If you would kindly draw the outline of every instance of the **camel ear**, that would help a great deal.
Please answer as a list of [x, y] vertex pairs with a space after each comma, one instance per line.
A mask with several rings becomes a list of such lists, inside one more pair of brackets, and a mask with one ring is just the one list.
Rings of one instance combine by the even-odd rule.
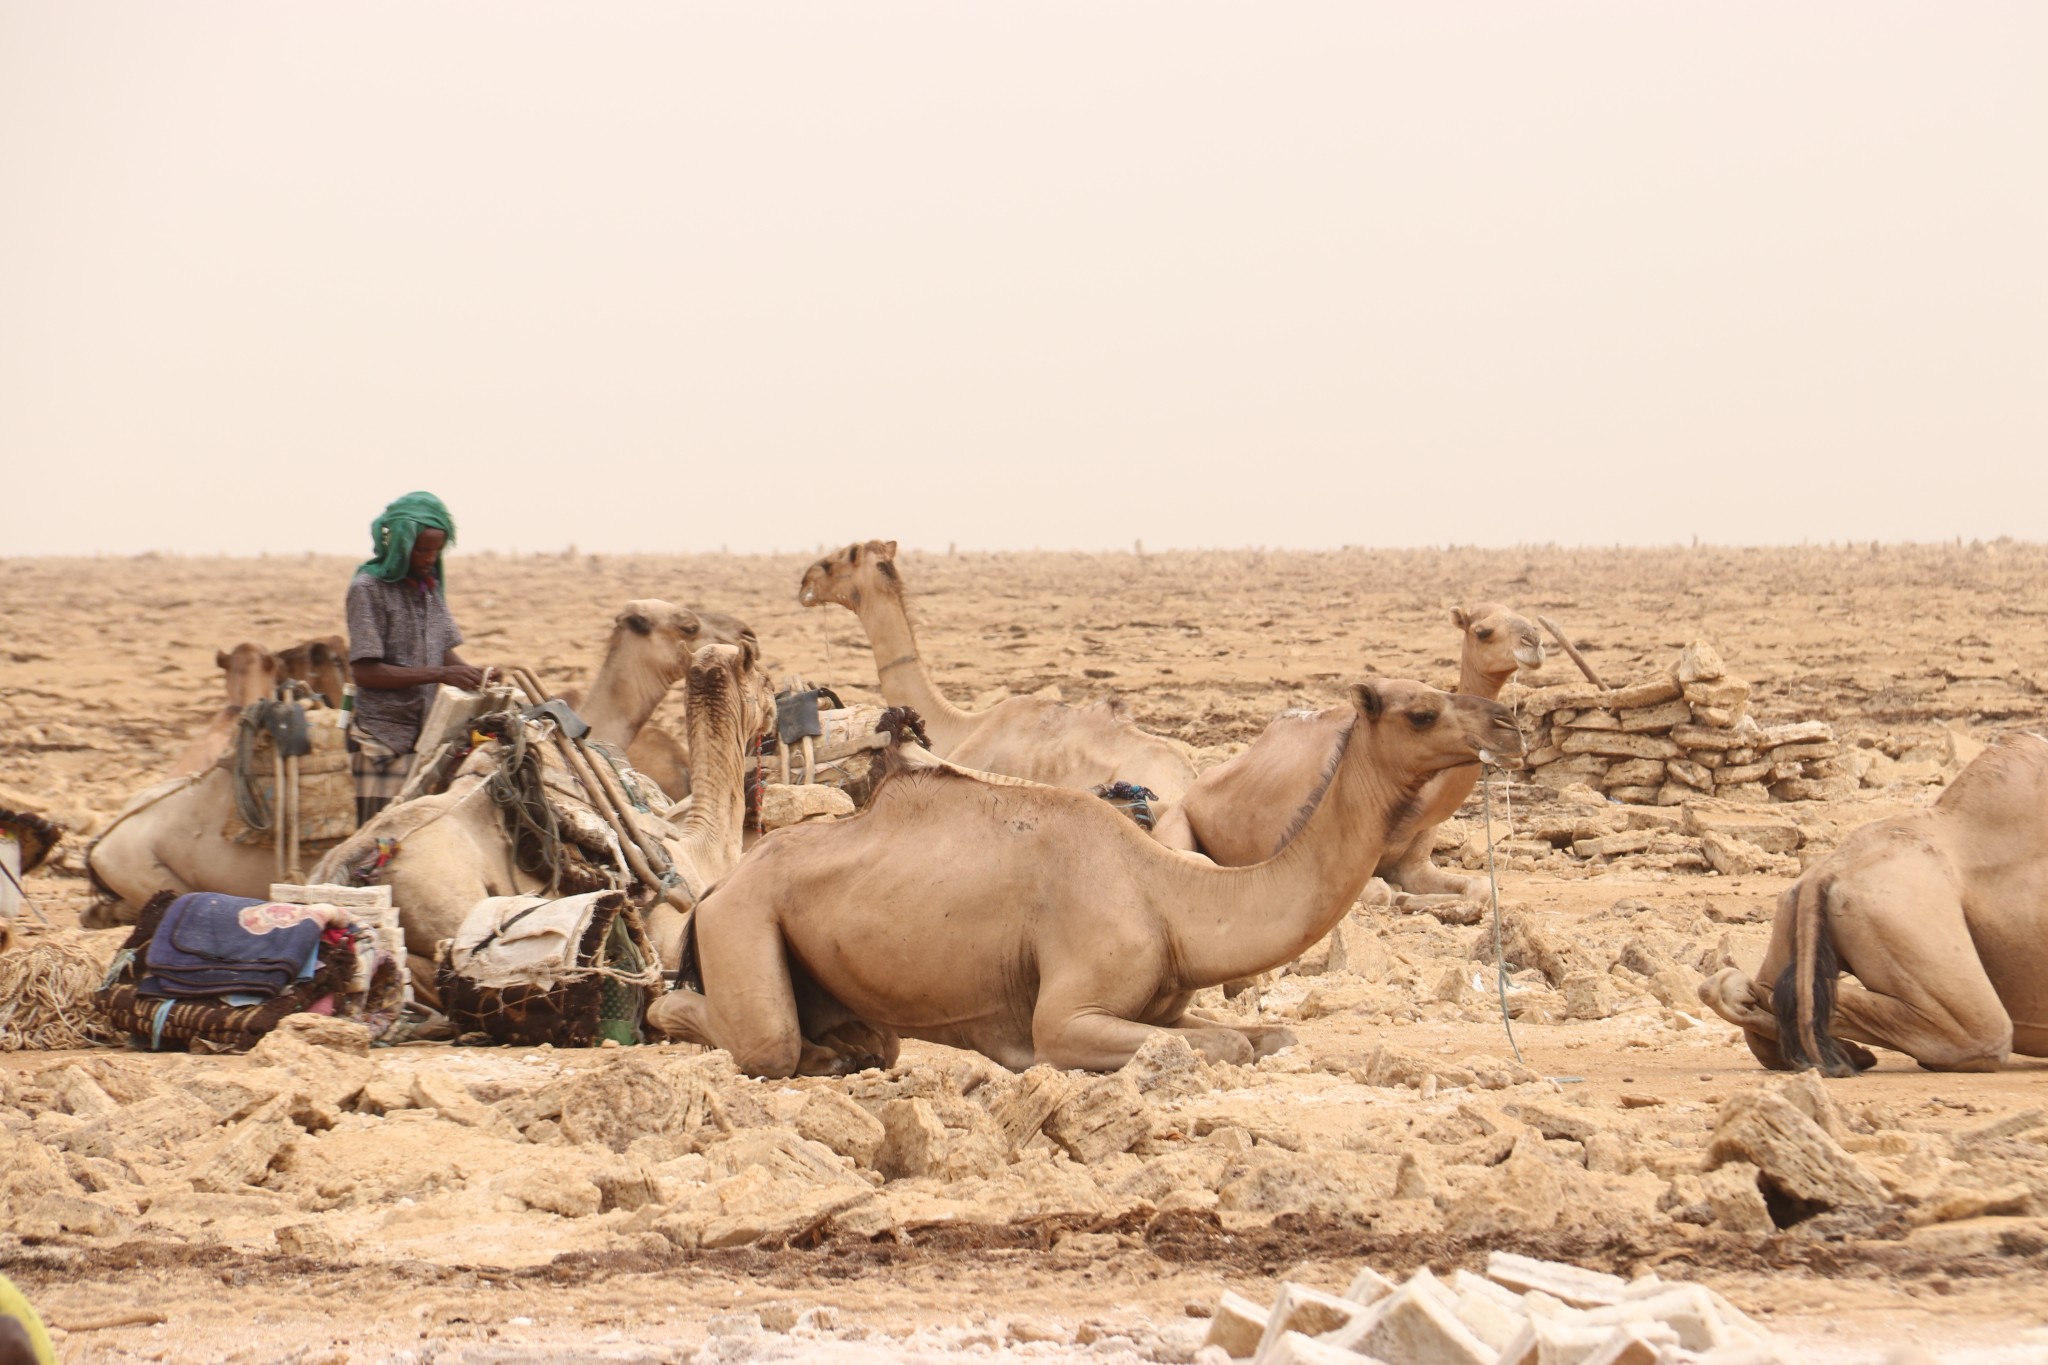
[[230, 658], [226, 651], [217, 650], [216, 655], [216, 665], [218, 668], [225, 669], [229, 666]]
[[740, 644], [741, 672], [745, 673], [753, 671], [757, 666], [759, 659], [759, 649], [757, 640], [751, 630], [743, 635]]
[[1350, 694], [1353, 705], [1371, 720], [1378, 721], [1384, 709], [1384, 702], [1375, 683], [1355, 684], [1351, 689]]
[[879, 558], [885, 562], [893, 562], [897, 549], [897, 543], [894, 539], [884, 542], [880, 542], [876, 551]]
[[619, 625], [643, 637], [650, 635], [652, 630], [651, 622], [644, 616], [636, 612], [622, 615], [618, 620]]
[[1450, 616], [1454, 624], [1461, 629], [1469, 628], [1475, 618], [1470, 612], [1463, 608], [1456, 608]]
[[861, 551], [863, 547], [856, 543], [848, 547], [845, 556], [847, 562], [851, 565], [857, 565], [860, 561]]
[[332, 656], [328, 645], [323, 641], [314, 641], [310, 647], [310, 659], [315, 666], [326, 666], [330, 661]]

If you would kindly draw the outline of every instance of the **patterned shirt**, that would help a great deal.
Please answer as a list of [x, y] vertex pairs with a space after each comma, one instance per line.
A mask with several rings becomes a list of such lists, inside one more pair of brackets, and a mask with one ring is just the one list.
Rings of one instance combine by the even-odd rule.
[[[410, 578], [392, 584], [360, 572], [350, 582], [345, 599], [350, 664], [376, 659], [397, 667], [438, 667], [463, 639], [441, 593]], [[438, 685], [426, 684], [398, 689], [357, 688], [355, 725], [371, 738], [401, 754], [412, 752]]]

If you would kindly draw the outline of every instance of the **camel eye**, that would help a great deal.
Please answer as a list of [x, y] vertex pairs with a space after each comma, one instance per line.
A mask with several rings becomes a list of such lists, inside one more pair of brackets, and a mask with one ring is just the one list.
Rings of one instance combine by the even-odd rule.
[[1408, 713], [1408, 720], [1412, 727], [1418, 731], [1424, 730], [1432, 726], [1438, 718], [1438, 712], [1434, 710], [1417, 710]]
[[1476, 638], [1482, 641], [1487, 641], [1491, 639], [1495, 633], [1494, 627], [1483, 627], [1475, 631]]

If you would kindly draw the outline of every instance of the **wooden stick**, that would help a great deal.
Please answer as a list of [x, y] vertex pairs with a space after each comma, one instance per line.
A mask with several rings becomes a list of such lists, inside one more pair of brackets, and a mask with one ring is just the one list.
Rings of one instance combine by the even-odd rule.
[[1539, 615], [1536, 619], [1551, 635], [1588, 680], [1605, 691], [1609, 686], [1587, 662], [1555, 623], [1548, 618]]
[[163, 1312], [151, 1309], [136, 1309], [60, 1322], [52, 1318], [49, 1325], [58, 1327], [67, 1332], [85, 1332], [132, 1325], [153, 1325], [165, 1323], [168, 1319]]

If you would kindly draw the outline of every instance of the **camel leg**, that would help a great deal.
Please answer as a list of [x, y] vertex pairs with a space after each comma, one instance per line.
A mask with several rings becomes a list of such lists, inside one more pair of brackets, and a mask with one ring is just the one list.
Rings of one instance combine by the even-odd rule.
[[1252, 1047], [1254, 1059], [1271, 1055], [1286, 1047], [1294, 1045], [1298, 1040], [1293, 1031], [1284, 1027], [1272, 1025], [1245, 1024], [1213, 1017], [1201, 1012], [1190, 1010], [1183, 1014], [1180, 1020], [1166, 1026], [1177, 1030], [1192, 1031], [1212, 1029], [1227, 1029], [1243, 1036]]
[[698, 951], [706, 993], [678, 990], [667, 993], [648, 1008], [648, 1024], [664, 1032], [679, 1033], [730, 1052], [741, 1072], [769, 1079], [783, 1079], [799, 1073], [805, 1062], [824, 1063], [820, 1051], [840, 1065], [839, 1056], [818, 1048], [808, 1059], [784, 942], [773, 912], [762, 906], [721, 902], [717, 914], [698, 917]]
[[[1144, 1043], [1161, 1030], [1154, 1026], [1096, 1011], [1049, 1012], [1042, 1001], [1033, 1021], [1034, 1061], [1058, 1067], [1103, 1072], [1114, 1071], [1126, 1064]], [[1239, 1031], [1226, 1027], [1199, 1024], [1187, 1027], [1173, 1026], [1207, 1061], [1245, 1063], [1253, 1061], [1253, 1044]]]
[[[1826, 920], [1846, 977], [1838, 980], [1832, 1030], [1841, 1039], [1903, 1052], [1931, 1071], [1986, 1071], [2001, 1067], [2013, 1047], [2015, 1028], [1977, 955], [1959, 899], [1944, 867], [1930, 858], [1902, 854], [1836, 879], [1826, 899]], [[1792, 959], [1791, 916], [1782, 906], [1768, 951], [1749, 993], [1756, 1005], [1769, 1012], [1780, 973]], [[1775, 1041], [1778, 1030], [1773, 1016], [1767, 1034]]]
[[1156, 817], [1152, 833], [1154, 840], [1165, 847], [1184, 852], [1199, 852], [1199, 844], [1192, 825], [1181, 804], [1175, 803], [1167, 808]]
[[1383, 854], [1378, 869], [1380, 877], [1397, 890], [1414, 895], [1450, 894], [1465, 897], [1478, 894], [1486, 886], [1483, 879], [1463, 876], [1440, 869], [1431, 860], [1433, 827], [1419, 832], [1406, 848], [1393, 855]]

